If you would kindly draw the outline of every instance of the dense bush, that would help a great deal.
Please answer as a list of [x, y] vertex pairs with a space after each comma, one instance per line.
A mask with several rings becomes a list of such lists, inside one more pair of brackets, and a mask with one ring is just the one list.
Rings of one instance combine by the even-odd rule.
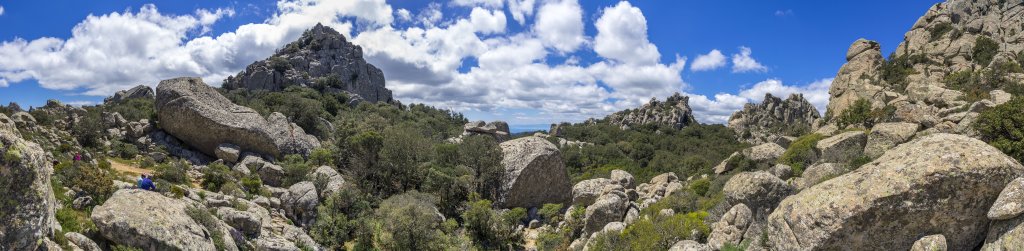
[[913, 69], [913, 65], [925, 63], [934, 63], [923, 54], [904, 54], [897, 56], [894, 51], [880, 66], [879, 70], [882, 79], [887, 83], [889, 87], [897, 91], [903, 91], [909, 83], [907, 79], [907, 76], [918, 73]]
[[865, 128], [871, 128], [874, 124], [891, 121], [895, 113], [895, 107], [893, 106], [887, 105], [881, 108], [872, 108], [870, 101], [863, 99], [859, 99], [854, 102], [854, 104], [841, 112], [835, 119], [837, 126], [841, 128], [845, 128], [849, 126], [862, 126]]
[[413, 191], [393, 196], [383, 201], [375, 212], [376, 220], [374, 239], [379, 249], [386, 250], [442, 250], [452, 246], [452, 238], [442, 230], [444, 219], [436, 214], [436, 210], [429, 195]]
[[306, 177], [314, 168], [300, 155], [286, 155], [284, 160], [278, 163], [282, 166], [284, 173], [284, 177], [282, 177], [282, 187], [289, 187], [294, 184], [304, 181]]
[[942, 37], [942, 36], [950, 31], [954, 30], [954, 29], [950, 23], [940, 23], [940, 24], [933, 26], [928, 29], [930, 36], [929, 42], [934, 41], [935, 41]]
[[564, 126], [566, 139], [594, 143], [592, 146], [572, 147], [562, 148], [562, 154], [574, 182], [597, 177], [606, 177], [612, 169], [621, 169], [630, 173], [639, 181], [645, 181], [656, 175], [668, 172], [674, 172], [682, 177], [711, 173], [712, 163], [719, 163], [731, 153], [747, 146], [736, 141], [733, 131], [721, 125], [692, 125], [679, 130], [670, 128], [640, 127], [628, 130], [622, 130], [616, 126], [603, 122], [594, 124], [576, 124]]
[[1012, 62], [999, 62], [988, 68], [976, 71], [967, 70], [951, 73], [944, 78], [944, 82], [948, 88], [964, 92], [964, 100], [968, 102], [973, 102], [988, 98], [992, 90], [1000, 89], [1012, 94], [1017, 95], [1024, 94], [1023, 87], [1017, 82], [1009, 77], [1010, 73], [1019, 73], [1024, 72], [1019, 64]]
[[231, 171], [228, 167], [223, 164], [217, 163], [211, 163], [202, 171], [203, 175], [203, 179], [201, 184], [204, 189], [212, 191], [221, 191], [223, 186], [234, 181]]
[[506, 217], [492, 209], [492, 202], [489, 200], [478, 200], [470, 203], [468, 210], [463, 214], [464, 226], [474, 244], [479, 248], [485, 250], [513, 250], [517, 249], [522, 245], [520, 235], [515, 229], [517, 224], [513, 220]]
[[497, 194], [503, 179], [504, 172], [504, 168], [501, 164], [502, 157], [502, 153], [501, 149], [493, 138], [486, 136], [472, 136], [465, 137], [463, 143], [458, 145], [457, 149], [458, 153], [458, 164], [468, 167], [474, 172], [476, 178], [474, 183], [475, 191], [484, 198], [493, 200], [497, 198]]
[[1021, 111], [1024, 111], [1024, 98], [1017, 96], [1012, 99], [1008, 102], [982, 112], [978, 117], [973, 126], [979, 133], [981, 139], [1019, 161], [1024, 162], [1024, 116], [1021, 116]]
[[165, 180], [172, 183], [177, 184], [187, 184], [191, 181], [186, 171], [192, 167], [189, 163], [182, 161], [172, 161], [172, 162], [161, 164], [156, 166], [154, 174], [155, 178]]
[[[372, 199], [350, 186], [346, 186], [340, 191], [327, 197], [324, 202], [317, 207], [317, 217], [316, 221], [310, 229], [310, 236], [319, 243], [330, 249], [337, 250], [342, 249], [347, 241], [357, 238], [360, 231], [364, 232], [368, 232], [367, 227], [362, 224], [365, 222], [357, 219], [365, 219], [370, 217], [372, 212]], [[364, 242], [369, 242], [368, 237], [362, 236]]]
[[70, 188], [76, 188], [92, 196], [95, 204], [100, 204], [112, 195], [115, 190], [113, 183], [112, 175], [110, 174], [111, 170], [105, 169], [82, 162], [70, 162], [67, 161], [58, 163], [54, 168], [55, 177], [62, 184]]
[[778, 160], [778, 163], [787, 165], [792, 168], [794, 176], [800, 176], [805, 168], [817, 160], [818, 155], [816, 152], [815, 147], [818, 141], [825, 138], [823, 135], [816, 133], [805, 135], [792, 142], [789, 147]]
[[155, 99], [136, 98], [138, 99], [130, 99], [111, 104], [107, 104], [102, 107], [103, 111], [110, 112], [117, 112], [128, 121], [138, 121], [142, 119], [147, 119], [154, 122], [156, 118], [155, 107]]
[[983, 67], [987, 67], [991, 62], [997, 53], [998, 53], [999, 45], [995, 40], [986, 36], [977, 36], [974, 47], [972, 50], [972, 57], [973, 61]]
[[703, 223], [708, 213], [700, 211], [683, 214], [677, 214], [670, 216], [658, 216], [643, 218], [628, 226], [621, 234], [615, 232], [598, 235], [590, 247], [594, 250], [667, 250], [677, 242], [691, 238], [694, 232], [699, 233], [696, 237], [700, 243], [710, 234], [710, 228]]
[[71, 208], [70, 205], [66, 205], [56, 210], [55, 217], [64, 232], [74, 232], [86, 234], [94, 233], [98, 230], [95, 225], [91, 220], [89, 216], [86, 212], [78, 211]]

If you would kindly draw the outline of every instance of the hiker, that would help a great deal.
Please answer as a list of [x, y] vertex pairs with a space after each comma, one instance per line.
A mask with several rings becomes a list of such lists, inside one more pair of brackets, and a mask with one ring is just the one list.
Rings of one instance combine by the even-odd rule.
[[77, 162], [81, 161], [82, 159], [82, 155], [80, 153], [76, 153], [76, 155], [74, 157], [74, 161]]
[[151, 176], [144, 174], [140, 177], [139, 184], [139, 189], [141, 189], [151, 191], [155, 190], [155, 186], [151, 178]]

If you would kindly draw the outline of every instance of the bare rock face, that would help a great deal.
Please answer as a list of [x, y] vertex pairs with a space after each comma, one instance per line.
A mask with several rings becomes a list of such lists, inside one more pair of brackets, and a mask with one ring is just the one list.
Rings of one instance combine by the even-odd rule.
[[38, 144], [22, 139], [14, 121], [0, 113], [0, 227], [0, 249], [9, 250], [36, 250], [44, 238], [52, 232], [51, 228], [57, 224], [54, 216], [56, 208], [56, 201], [51, 186], [50, 181], [53, 170], [52, 164], [46, 159], [46, 154]]
[[128, 90], [122, 90], [117, 92], [112, 96], [104, 99], [104, 103], [107, 104], [120, 102], [131, 99], [154, 99], [155, 97], [153, 89], [151, 87], [144, 85], [139, 85]]
[[864, 39], [857, 39], [850, 47], [846, 55], [847, 63], [842, 66], [833, 81], [829, 91], [830, 97], [827, 111], [834, 115], [839, 114], [851, 106], [856, 101], [860, 99], [871, 100], [873, 105], [884, 106], [886, 100], [880, 95], [884, 88], [872, 79], [880, 75], [878, 68], [882, 63], [884, 59], [881, 53], [881, 47], [877, 42]]
[[851, 172], [813, 186], [783, 200], [768, 218], [768, 237], [774, 250], [842, 250], [851, 247], [867, 250], [907, 250], [925, 233], [942, 234], [948, 242], [950, 250], [970, 250], [982, 243], [989, 228], [988, 210], [1005, 186], [1014, 178], [1024, 174], [1024, 166], [984, 142], [964, 136], [940, 133], [927, 136], [893, 148], [877, 159]]
[[678, 129], [697, 123], [693, 116], [692, 110], [688, 104], [689, 97], [677, 93], [667, 98], [663, 103], [654, 98], [648, 103], [637, 109], [626, 110], [612, 114], [605, 118], [609, 123], [625, 128], [636, 127], [636, 126], [652, 124], [668, 126]]
[[315, 137], [308, 135], [299, 127], [279, 113], [273, 113], [265, 119], [252, 109], [234, 104], [198, 78], [177, 78], [162, 81], [157, 88], [156, 108], [161, 127], [168, 133], [190, 146], [210, 156], [216, 156], [216, 150], [221, 144], [228, 143], [238, 146], [241, 151], [259, 153], [279, 157], [286, 154], [307, 154], [313, 149], [321, 145]]
[[358, 96], [353, 98], [373, 102], [393, 102], [391, 91], [385, 88], [385, 79], [382, 71], [364, 60], [362, 48], [347, 41], [343, 35], [331, 28], [319, 24], [308, 30], [296, 41], [289, 44], [268, 59], [251, 64], [242, 72], [235, 76], [227, 78], [222, 86], [228, 90], [243, 88], [254, 90], [263, 90], [278, 91], [290, 86], [307, 86], [330, 92], [344, 92]]
[[214, 241], [210, 238], [204, 226], [194, 220], [186, 211], [191, 205], [188, 201], [169, 198], [154, 192], [135, 189], [117, 190], [104, 204], [94, 208], [91, 217], [102, 235], [106, 238], [117, 243], [150, 250], [183, 250], [187, 249], [206, 250], [214, 250]]
[[[1005, 64], [1022, 64], [1016, 54], [1024, 49], [1024, 33], [1020, 30], [1024, 21], [1024, 3], [1019, 1], [983, 0], [949, 0], [934, 5], [924, 13], [904, 36], [903, 40], [896, 48], [887, 62], [883, 60], [878, 43], [863, 39], [854, 42], [846, 54], [847, 62], [838, 72], [830, 89], [830, 100], [826, 114], [839, 115], [859, 99], [868, 100], [874, 110], [889, 107], [909, 113], [915, 116], [898, 116], [891, 122], [911, 122], [921, 124], [924, 129], [941, 126], [942, 122], [933, 119], [945, 117], [942, 113], [949, 110], [961, 110], [971, 106], [969, 91], [960, 87], [954, 75], [963, 76], [983, 74], [987, 77], [999, 76], [982, 82], [997, 90], [1011, 91], [1010, 85], [999, 83], [1019, 83], [1024, 77], [1021, 73], [992, 74], [991, 70], [1005, 68]], [[996, 101], [1005, 97], [1006, 92], [990, 93], [978, 93], [977, 97]], [[912, 109], [900, 108], [907, 105], [919, 106]], [[954, 132], [965, 135], [970, 133], [959, 130]], [[953, 131], [946, 128], [938, 131]]]
[[739, 141], [755, 144], [774, 142], [781, 136], [799, 136], [811, 130], [814, 123], [820, 116], [817, 110], [800, 94], [793, 94], [784, 100], [767, 93], [761, 104], [746, 104], [743, 109], [733, 114], [727, 125], [736, 132]]
[[560, 153], [557, 147], [546, 139], [531, 136], [504, 142], [500, 144], [503, 154], [502, 164], [505, 168], [504, 180], [499, 193], [498, 205], [506, 208], [521, 207], [526, 208], [539, 207], [547, 203], [569, 203], [572, 198], [572, 185]]

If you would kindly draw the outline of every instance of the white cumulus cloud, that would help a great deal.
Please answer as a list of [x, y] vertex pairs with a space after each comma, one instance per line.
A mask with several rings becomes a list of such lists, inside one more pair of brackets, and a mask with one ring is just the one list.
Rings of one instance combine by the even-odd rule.
[[586, 41], [583, 34], [584, 30], [584, 26], [582, 18], [582, 9], [576, 0], [563, 0], [550, 2], [543, 5], [538, 12], [534, 28], [538, 35], [545, 44], [554, 48], [562, 52], [571, 52], [575, 50]]
[[709, 53], [697, 56], [693, 61], [690, 67], [691, 71], [704, 71], [717, 69], [722, 67], [726, 65], [727, 60], [726, 56], [716, 49], [712, 49]]
[[752, 52], [751, 48], [745, 47], [740, 47], [740, 53], [732, 55], [732, 60], [733, 66], [731, 71], [739, 73], [746, 72], [767, 72], [767, 67], [758, 62], [751, 56]]
[[0, 15], [1, 17], [4, 13], [4, 7], [2, 6], [0, 6]]
[[614, 6], [605, 8], [601, 16], [595, 23], [598, 33], [594, 42], [594, 49], [596, 53], [605, 58], [632, 64], [655, 64], [660, 57], [657, 47], [648, 41], [646, 19], [640, 9], [633, 6], [627, 1], [622, 1]]

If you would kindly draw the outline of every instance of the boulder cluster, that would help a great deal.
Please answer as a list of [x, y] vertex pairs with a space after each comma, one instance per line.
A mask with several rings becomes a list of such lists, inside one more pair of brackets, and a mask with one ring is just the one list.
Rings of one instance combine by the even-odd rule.
[[761, 104], [746, 104], [742, 110], [733, 114], [729, 120], [727, 126], [736, 132], [738, 140], [754, 144], [774, 142], [780, 137], [789, 136], [798, 136], [804, 133], [811, 131], [819, 117], [818, 111], [800, 94], [791, 94], [785, 101], [767, 92]]
[[662, 102], [654, 98], [648, 103], [639, 108], [622, 111], [607, 116], [605, 120], [611, 124], [619, 126], [624, 129], [645, 125], [651, 125], [668, 126], [677, 129], [698, 123], [693, 116], [693, 112], [688, 103], [689, 97], [676, 93]]

